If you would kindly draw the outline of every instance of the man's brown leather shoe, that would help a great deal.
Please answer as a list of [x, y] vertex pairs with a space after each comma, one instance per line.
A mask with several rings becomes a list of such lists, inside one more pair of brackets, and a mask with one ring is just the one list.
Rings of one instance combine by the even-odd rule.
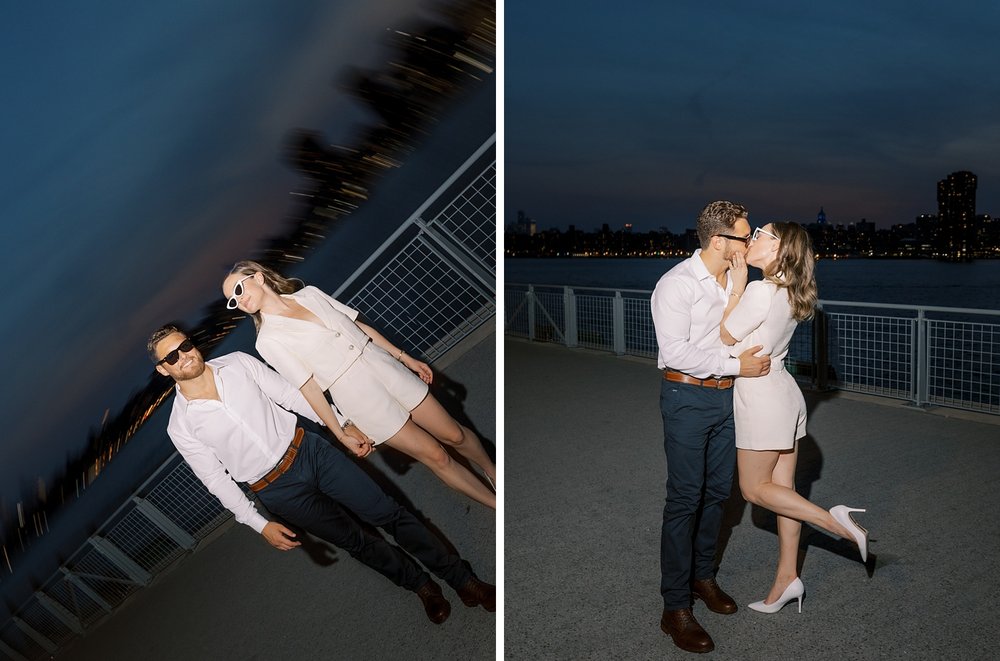
[[661, 630], [672, 638], [675, 645], [686, 651], [698, 653], [711, 652], [714, 648], [714, 643], [709, 635], [695, 619], [691, 608], [675, 610], [664, 610], [661, 619]]
[[451, 609], [450, 604], [443, 595], [440, 586], [432, 580], [428, 580], [425, 584], [418, 589], [416, 593], [422, 602], [427, 616], [434, 624], [441, 624], [449, 617]]
[[696, 597], [701, 599], [711, 611], [722, 614], [731, 614], [737, 612], [737, 605], [735, 601], [720, 588], [714, 578], [697, 580], [692, 583], [692, 594]]
[[489, 612], [495, 612], [495, 586], [484, 582], [473, 575], [464, 585], [457, 590], [458, 595], [466, 606], [475, 607], [480, 605]]

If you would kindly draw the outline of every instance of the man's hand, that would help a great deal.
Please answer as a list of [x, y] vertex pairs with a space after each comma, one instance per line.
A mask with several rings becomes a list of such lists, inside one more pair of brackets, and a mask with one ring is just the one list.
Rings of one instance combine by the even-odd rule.
[[366, 457], [376, 450], [373, 440], [365, 434], [355, 425], [350, 424], [344, 427], [344, 436], [339, 439], [351, 452], [360, 458]]
[[757, 377], [765, 375], [769, 372], [770, 366], [770, 356], [766, 355], [758, 357], [753, 354], [763, 349], [763, 345], [756, 345], [741, 353], [739, 357], [740, 365], [740, 371], [739, 376], [744, 377]]
[[740, 297], [743, 293], [748, 283], [748, 269], [744, 254], [740, 252], [735, 252], [729, 260], [729, 274], [732, 284], [732, 291]]
[[287, 551], [302, 544], [294, 539], [297, 535], [286, 527], [279, 523], [272, 521], [267, 523], [261, 532], [262, 535], [271, 545], [280, 550]]

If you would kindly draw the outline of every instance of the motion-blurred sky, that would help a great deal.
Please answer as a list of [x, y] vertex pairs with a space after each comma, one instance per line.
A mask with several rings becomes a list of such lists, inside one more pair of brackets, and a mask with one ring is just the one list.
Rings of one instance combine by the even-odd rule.
[[0, 522], [9, 521], [18, 496], [61, 471], [67, 459], [84, 449], [89, 428], [98, 428], [106, 408], [116, 414], [132, 390], [144, 386], [151, 369], [143, 347], [150, 331], [167, 320], [198, 321], [203, 306], [218, 297], [221, 279], [233, 261], [251, 254], [264, 238], [280, 232], [299, 178], [279, 160], [285, 133], [297, 126], [321, 131], [330, 142], [350, 144], [361, 125], [372, 122], [360, 104], [334, 85], [346, 66], [383, 67], [386, 32], [419, 15], [423, 4], [410, 0], [320, 0], [279, 3], [266, 0], [228, 0], [139, 3], [116, 0], [97, 3], [46, 2], [6, 4], [0, 11], [0, 75], [4, 86], [0, 128], [0, 222], [2, 226], [2, 293], [0, 399]]
[[1000, 4], [984, 1], [929, 2], [925, 0], [814, 2], [775, 0], [752, 2], [679, 0], [672, 2], [558, 0], [542, 3], [513, 0], [506, 2], [505, 142], [506, 224], [514, 221], [519, 208], [537, 221], [539, 230], [574, 225], [588, 231], [608, 222], [614, 229], [629, 221], [643, 231], [665, 226], [675, 233], [693, 225], [700, 207], [714, 199], [732, 199], [748, 205], [752, 224], [774, 219], [813, 221], [822, 205], [830, 223], [851, 223], [864, 217], [881, 227], [910, 222], [920, 213], [937, 213], [936, 183], [955, 170], [971, 170], [979, 176], [978, 211], [1000, 216], [1000, 73], [997, 35], [1000, 30]]

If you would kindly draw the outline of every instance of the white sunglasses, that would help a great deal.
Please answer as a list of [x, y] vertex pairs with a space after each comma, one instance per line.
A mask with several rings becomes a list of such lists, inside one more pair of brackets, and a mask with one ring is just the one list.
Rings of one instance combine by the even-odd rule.
[[766, 235], [776, 240], [780, 240], [780, 238], [774, 234], [763, 229], [759, 227], [752, 232], [751, 241], [756, 241], [761, 233], [762, 234]]
[[238, 308], [238, 298], [242, 296], [244, 292], [243, 282], [247, 279], [251, 278], [256, 274], [252, 274], [244, 277], [237, 282], [234, 287], [232, 296], [228, 299], [226, 308], [231, 310]]

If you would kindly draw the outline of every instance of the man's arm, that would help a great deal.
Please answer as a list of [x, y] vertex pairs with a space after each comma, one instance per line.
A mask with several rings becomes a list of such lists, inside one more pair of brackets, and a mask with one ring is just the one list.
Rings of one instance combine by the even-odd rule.
[[253, 504], [229, 475], [221, 462], [212, 450], [199, 441], [180, 423], [171, 418], [168, 428], [168, 433], [174, 445], [197, 477], [210, 492], [218, 498], [224, 507], [233, 513], [237, 521], [248, 526], [261, 533], [269, 521], [259, 514]]
[[714, 375], [734, 375], [740, 372], [739, 359], [728, 357], [721, 349], [713, 351], [702, 350], [690, 341], [691, 319], [691, 310], [697, 300], [697, 294], [688, 283], [678, 278], [661, 278], [652, 295], [651, 308], [658, 346], [665, 361], [670, 368], [687, 373], [698, 378], [707, 378]]
[[[294, 412], [318, 424], [327, 424], [317, 413], [300, 391], [279, 374], [260, 361], [247, 354], [240, 352], [235, 352], [261, 390], [265, 395], [281, 407]], [[338, 428], [344, 427], [345, 420], [337, 410], [326, 402], [324, 397], [325, 406], [330, 409], [335, 420], [339, 423]]]

